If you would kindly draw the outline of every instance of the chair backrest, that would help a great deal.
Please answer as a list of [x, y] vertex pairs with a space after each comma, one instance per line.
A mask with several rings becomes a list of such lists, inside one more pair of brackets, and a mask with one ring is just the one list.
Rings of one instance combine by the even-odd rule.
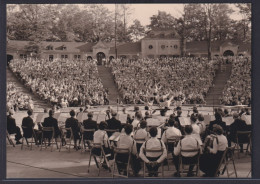
[[92, 147], [95, 148], [102, 148], [102, 144], [100, 143], [92, 143]]
[[22, 126], [23, 133], [23, 137], [27, 138], [31, 138], [34, 134], [34, 132], [33, 128], [29, 128], [24, 126]]
[[53, 132], [54, 131], [54, 127], [42, 127], [42, 131], [47, 132]]
[[248, 143], [250, 141], [251, 137], [251, 131], [237, 131], [236, 134], [237, 141], [240, 143]]
[[105, 129], [106, 132], [114, 133], [115, 132], [119, 132], [119, 129]]
[[81, 127], [81, 131], [82, 133], [87, 132], [95, 132], [97, 130], [93, 129], [86, 129], [83, 127]]
[[125, 154], [129, 154], [130, 152], [129, 148], [123, 148], [115, 147], [114, 150], [115, 153]]
[[171, 138], [167, 138], [167, 144], [172, 144], [177, 142], [183, 137], [181, 136], [172, 136]]
[[42, 127], [42, 133], [45, 138], [49, 138], [54, 137], [54, 132], [55, 134], [54, 129], [54, 127]]
[[93, 136], [95, 131], [97, 130], [93, 129], [85, 129], [84, 126], [81, 126], [82, 139], [83, 137], [85, 141], [86, 140], [93, 140]]

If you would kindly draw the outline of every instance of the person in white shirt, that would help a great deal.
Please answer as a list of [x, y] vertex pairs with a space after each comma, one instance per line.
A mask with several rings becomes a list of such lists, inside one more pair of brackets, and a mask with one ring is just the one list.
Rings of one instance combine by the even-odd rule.
[[[120, 134], [119, 138], [117, 142], [117, 148], [128, 148], [131, 154], [131, 165], [135, 176], [137, 176], [141, 168], [140, 162], [137, 161], [137, 154], [136, 141], [131, 137], [132, 129], [133, 131], [133, 126], [129, 124], [126, 124], [124, 128], [125, 132]], [[121, 174], [122, 170], [126, 176], [126, 167], [128, 162], [129, 154], [119, 153], [118, 152], [115, 159], [120, 162], [116, 162], [119, 173]]]
[[[99, 125], [99, 129], [96, 131], [95, 132], [93, 136], [93, 143], [101, 144], [106, 155], [107, 154], [111, 154], [111, 156], [107, 158], [110, 160], [112, 160], [114, 157], [113, 151], [111, 150], [109, 141], [108, 140], [108, 136], [106, 131], [105, 130], [106, 126], [107, 128], [107, 123], [103, 121], [101, 121]], [[95, 148], [95, 146], [92, 150], [92, 154], [93, 153], [97, 155], [100, 155], [101, 153], [101, 149], [99, 148]], [[106, 168], [104, 165], [103, 166]]]
[[[185, 136], [182, 140], [179, 141], [177, 145], [174, 149], [174, 156], [173, 160], [177, 171], [173, 176], [180, 177], [179, 167], [179, 156], [181, 153], [182, 157], [182, 162], [185, 164], [189, 164], [194, 163], [197, 161], [198, 155], [198, 151], [187, 152], [183, 152], [183, 151], [188, 150], [199, 150], [201, 153], [201, 147], [197, 139], [192, 136], [192, 132], [193, 130], [191, 125], [186, 125], [184, 129], [186, 135]], [[187, 176], [189, 177], [193, 176], [192, 169], [193, 171], [194, 165], [190, 165], [189, 168], [189, 170]]]
[[145, 141], [149, 139], [150, 136], [146, 129], [147, 125], [147, 122], [144, 120], [143, 119], [140, 123], [140, 129], [136, 130], [134, 133], [134, 134], [133, 138], [135, 139], [137, 146], [137, 151], [139, 154], [140, 150], [140, 149], [142, 145]]
[[[146, 164], [149, 174], [150, 177], [153, 176], [157, 177], [158, 175], [158, 170], [161, 164], [165, 159], [167, 156], [167, 151], [165, 145], [161, 140], [157, 139], [157, 127], [151, 127], [149, 131], [151, 138], [145, 142], [143, 144], [141, 148], [140, 149], [140, 157]], [[146, 151], [145, 153], [145, 150], [161, 150], [157, 152], [152, 152]]]
[[141, 120], [143, 119], [142, 114], [141, 112], [137, 112], [136, 115], [136, 116], [132, 123], [134, 130], [138, 128], [137, 127], [139, 126]]
[[[182, 135], [181, 131], [177, 128], [178, 124], [172, 119], [171, 118], [168, 122], [169, 127], [165, 130], [162, 136], [161, 140], [166, 144], [167, 144], [167, 140], [169, 139], [173, 139], [175, 137], [181, 137]], [[173, 154], [174, 145], [169, 143], [168, 146], [168, 151], [172, 152]]]
[[196, 121], [197, 123], [197, 115], [196, 117], [193, 113], [190, 118], [191, 125], [193, 130], [192, 132], [192, 136], [198, 140], [199, 144], [200, 145], [202, 145], [203, 144], [200, 136], [200, 128], [197, 124]]
[[214, 134], [209, 135], [206, 139], [204, 144], [205, 150], [204, 154], [200, 157], [200, 170], [204, 172], [204, 177], [214, 177], [215, 173], [217, 172], [217, 168], [222, 157], [225, 151], [228, 146], [228, 142], [226, 136], [223, 135], [223, 128], [219, 125], [214, 125], [213, 130]]

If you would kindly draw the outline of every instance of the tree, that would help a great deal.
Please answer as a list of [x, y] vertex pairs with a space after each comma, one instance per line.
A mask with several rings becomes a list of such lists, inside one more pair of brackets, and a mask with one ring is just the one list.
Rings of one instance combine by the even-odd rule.
[[142, 26], [139, 20], [135, 19], [134, 22], [129, 28], [130, 35], [132, 40], [135, 42], [139, 41], [144, 35], [145, 37], [145, 30], [144, 26]]
[[237, 23], [242, 27], [243, 31], [243, 40], [246, 41], [251, 40], [251, 22], [252, 18], [251, 11], [251, 3], [245, 3], [243, 4], [236, 4], [236, 7], [239, 8], [239, 11], [242, 16], [242, 20]]
[[[118, 14], [117, 17], [118, 18], [117, 21], [119, 23], [117, 27], [119, 31], [119, 32], [123, 33], [121, 35], [117, 35], [122, 38], [122, 42], [126, 42], [130, 41], [129, 39], [128, 28], [129, 18], [133, 11], [130, 4], [119, 4], [115, 6], [117, 6], [116, 13]], [[120, 18], [121, 16], [121, 20]], [[123, 30], [120, 30], [121, 29]]]
[[150, 18], [151, 22], [149, 26], [148, 24], [148, 28], [152, 29], [155, 28], [161, 28], [166, 29], [171, 28], [169, 29], [174, 28], [175, 28], [176, 23], [176, 19], [170, 14], [168, 14], [164, 11], [158, 11], [158, 15], [154, 15], [151, 17]]

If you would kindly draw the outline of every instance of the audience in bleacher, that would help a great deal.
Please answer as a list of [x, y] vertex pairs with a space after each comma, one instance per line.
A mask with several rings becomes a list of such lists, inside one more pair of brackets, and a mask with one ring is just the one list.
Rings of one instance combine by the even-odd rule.
[[221, 98], [221, 103], [225, 105], [250, 105], [251, 103], [251, 57], [233, 57], [232, 60], [232, 70], [230, 78], [227, 82], [227, 83], [223, 92], [223, 96]]
[[122, 94], [126, 103], [141, 103], [142, 100], [147, 102], [147, 98], [158, 96], [158, 94], [162, 95], [169, 94], [174, 97], [176, 103], [180, 101], [187, 104], [205, 103], [204, 98], [212, 84], [213, 79], [217, 66], [215, 61], [208, 62], [206, 59], [194, 58], [187, 58], [177, 58], [171, 59], [167, 58], [163, 59], [141, 59], [134, 61], [124, 59], [112, 60], [110, 64], [118, 88]]
[[34, 108], [34, 104], [30, 96], [28, 96], [28, 95], [18, 91], [16, 86], [12, 83], [7, 83], [7, 99], [6, 97], [7, 103], [7, 112], [9, 109], [18, 110], [26, 110], [30, 109], [33, 110]]
[[12, 71], [21, 79], [25, 86], [28, 86], [33, 93], [39, 95], [43, 99], [51, 103], [52, 104], [56, 104], [63, 107], [69, 106], [73, 106], [92, 105], [104, 104], [104, 94], [106, 93], [99, 77], [97, 69], [97, 65], [92, 61], [84, 62], [86, 61], [79, 61], [65, 60], [57, 59], [52, 61], [42, 60], [29, 60], [13, 59], [9, 66]]

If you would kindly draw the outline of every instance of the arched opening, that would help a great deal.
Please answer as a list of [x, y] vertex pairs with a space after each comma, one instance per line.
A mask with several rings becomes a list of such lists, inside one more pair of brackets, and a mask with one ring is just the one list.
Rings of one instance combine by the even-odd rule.
[[13, 56], [11, 55], [7, 55], [7, 64], [8, 66], [10, 62], [13, 58]]
[[91, 55], [90, 57], [89, 55], [87, 58], [87, 61], [91, 61], [92, 59]]
[[102, 60], [106, 58], [105, 54], [102, 52], [98, 52], [96, 56], [97, 56], [97, 63], [98, 65], [102, 65]]
[[240, 54], [237, 56], [244, 56], [244, 54]]
[[223, 54], [223, 56], [234, 56], [234, 55], [233, 51], [229, 50], [226, 50]]
[[110, 61], [114, 59], [114, 56], [110, 56], [109, 59]]

